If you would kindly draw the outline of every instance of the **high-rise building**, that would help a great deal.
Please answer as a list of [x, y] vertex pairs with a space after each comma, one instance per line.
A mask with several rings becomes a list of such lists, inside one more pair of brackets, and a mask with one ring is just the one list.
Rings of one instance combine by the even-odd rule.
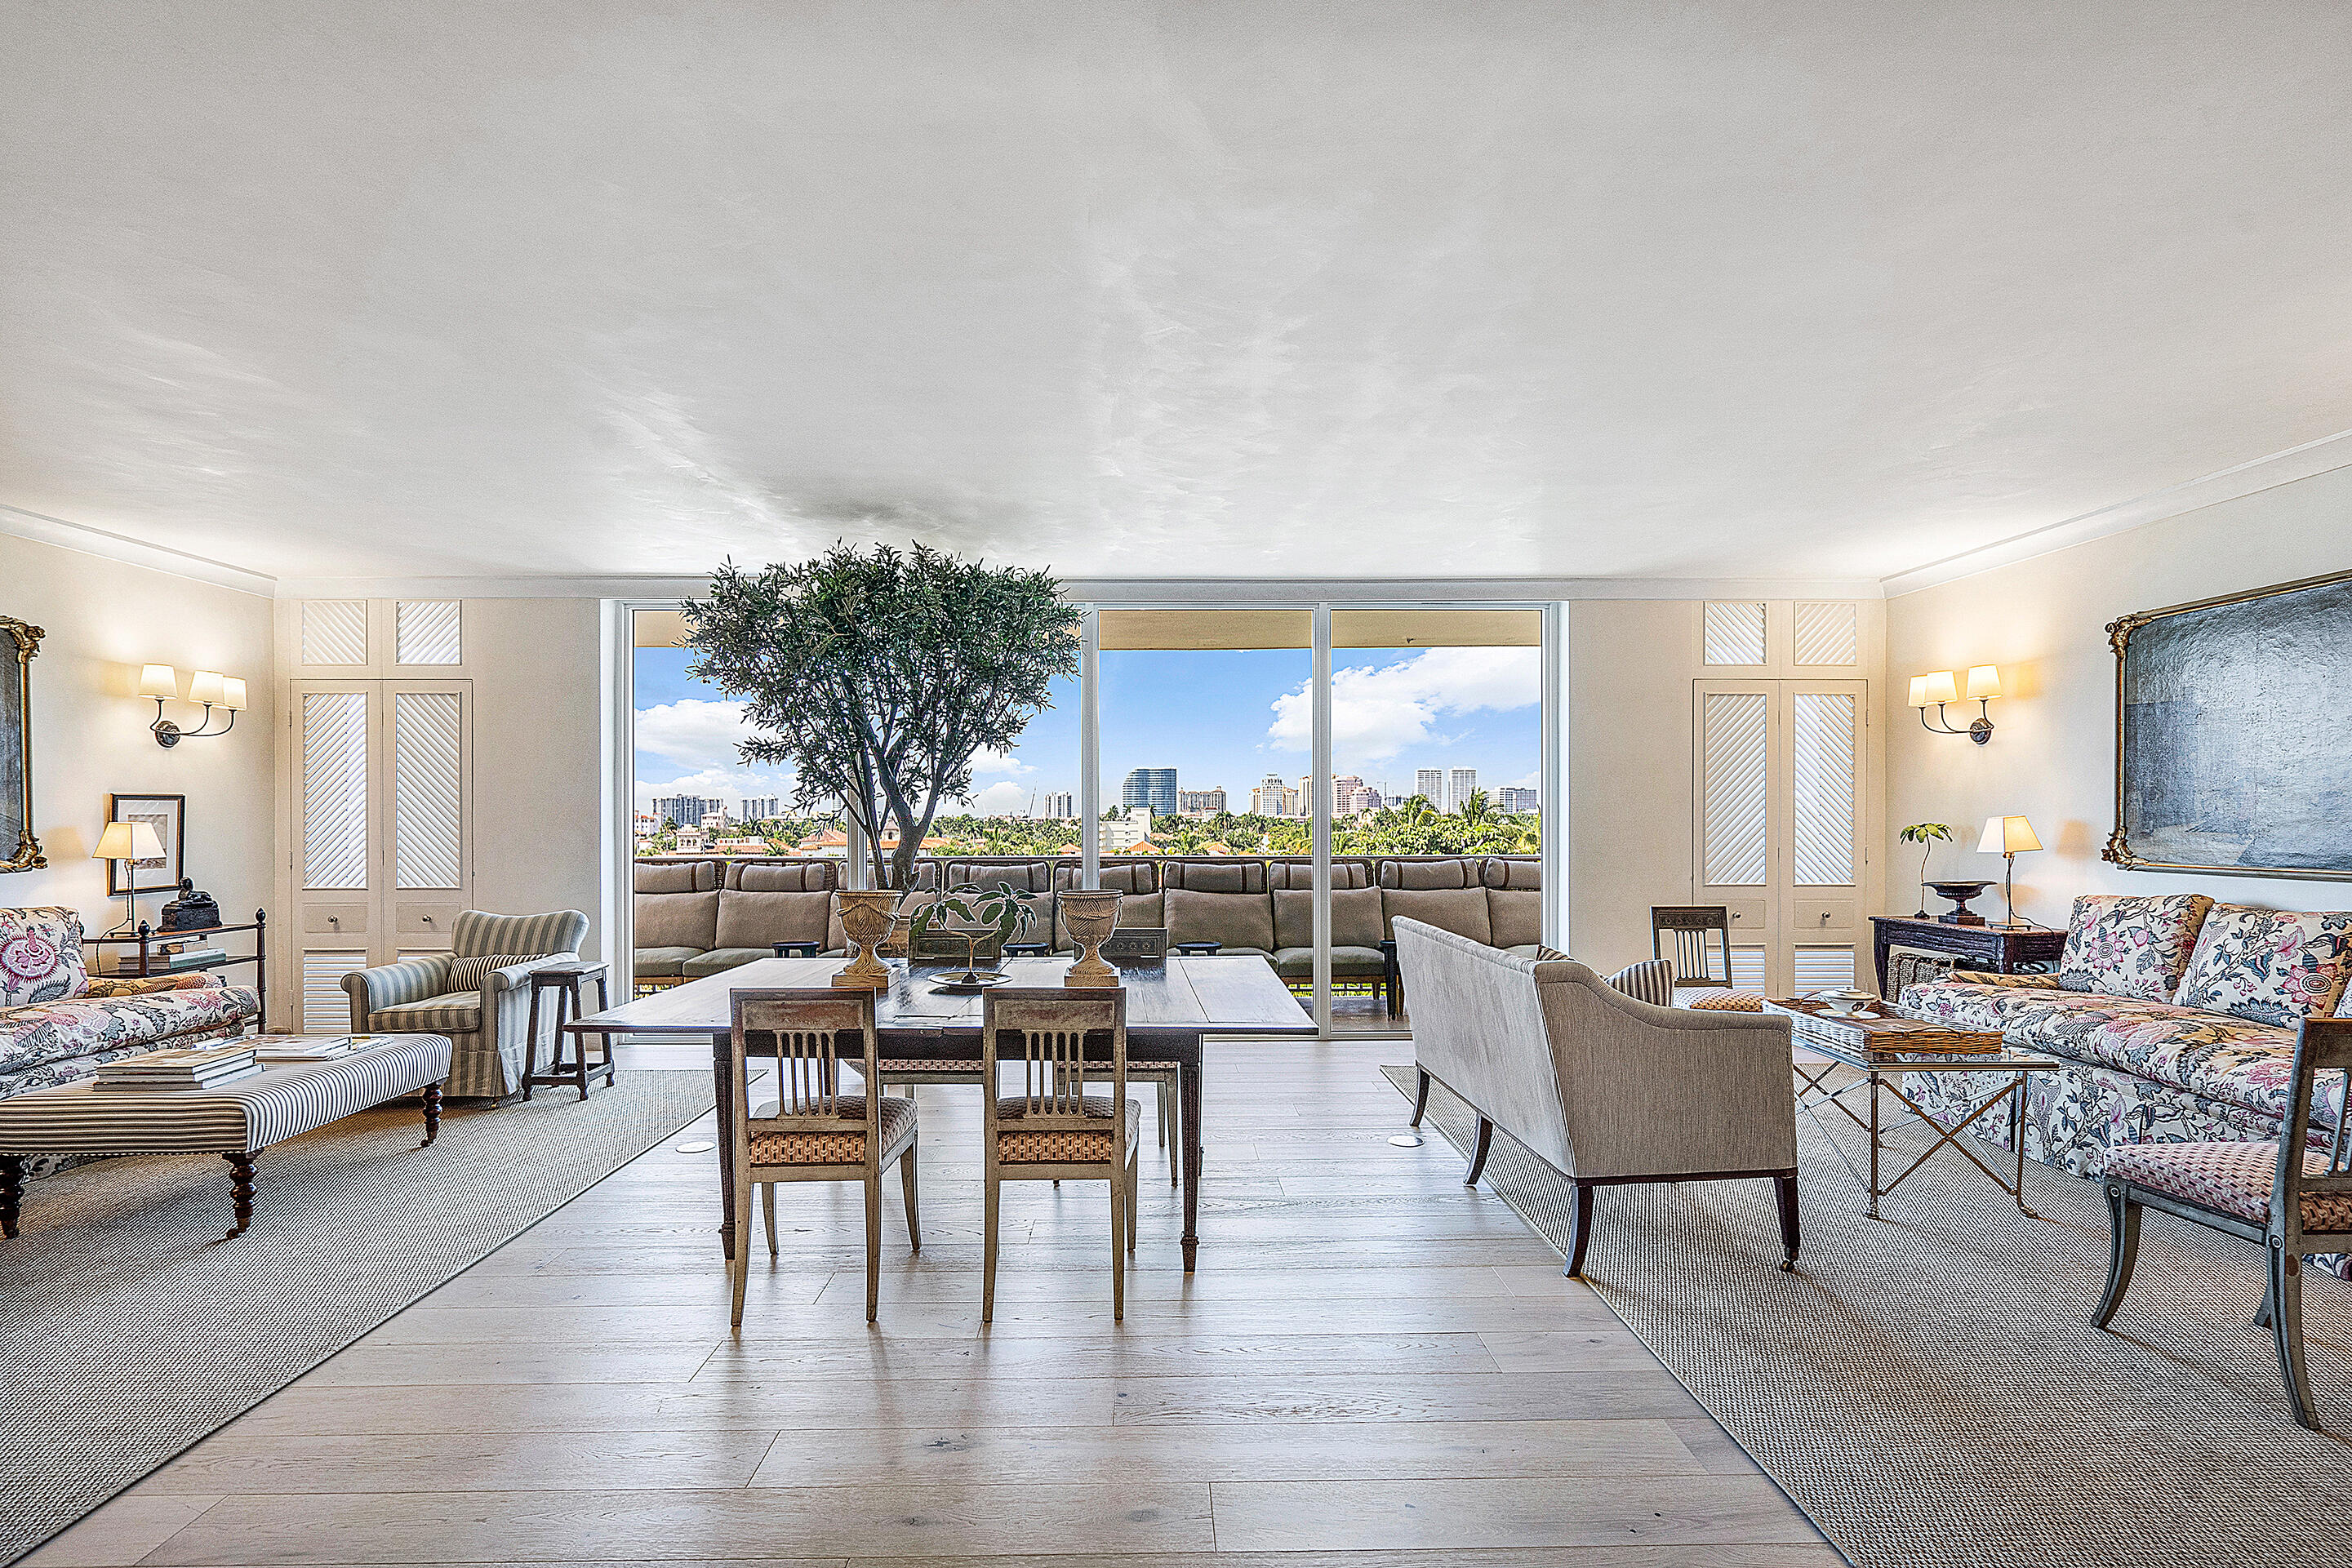
[[1415, 794], [1431, 801], [1433, 806], [1443, 809], [1444, 804], [1444, 770], [1439, 768], [1421, 768], [1416, 771]]
[[1202, 790], [1179, 790], [1177, 800], [1178, 814], [1185, 816], [1213, 817], [1227, 810], [1227, 796], [1222, 786]]
[[1269, 773], [1252, 792], [1251, 812], [1255, 814], [1271, 817], [1295, 817], [1300, 815], [1298, 791], [1284, 782], [1279, 776]]
[[1048, 792], [1043, 797], [1042, 816], [1047, 820], [1071, 820], [1076, 816], [1073, 795], [1069, 792]]
[[783, 816], [782, 799], [779, 797], [747, 798], [742, 801], [740, 820], [746, 823], [755, 823]]
[[1496, 791], [1498, 809], [1507, 813], [1535, 812], [1538, 809], [1538, 790], [1529, 788], [1506, 786]]
[[1114, 854], [1125, 852], [1148, 841], [1150, 827], [1150, 819], [1137, 813], [1124, 820], [1107, 818], [1097, 824], [1097, 845], [1099, 852]]
[[1476, 769], [1457, 768], [1450, 770], [1447, 780], [1447, 793], [1444, 806], [1447, 810], [1457, 810], [1476, 789]]
[[1355, 775], [1342, 775], [1333, 779], [1334, 817], [1349, 817], [1378, 809], [1381, 803], [1381, 793]]
[[653, 800], [653, 812], [655, 816], [681, 827], [699, 827], [705, 816], [712, 811], [722, 809], [723, 802], [693, 796], [679, 796]]
[[1121, 805], [1130, 810], [1142, 809], [1154, 815], [1176, 815], [1178, 810], [1178, 776], [1175, 768], [1139, 768], [1129, 770], [1122, 786]]

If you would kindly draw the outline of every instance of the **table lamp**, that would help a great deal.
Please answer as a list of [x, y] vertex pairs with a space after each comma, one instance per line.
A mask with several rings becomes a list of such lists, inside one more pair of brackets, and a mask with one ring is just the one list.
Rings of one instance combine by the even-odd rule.
[[[166, 852], [155, 831], [148, 822], [118, 821], [107, 823], [91, 858], [120, 862], [165, 859]], [[121, 871], [127, 918], [116, 931], [130, 931], [135, 921], [135, 866], [126, 864]]]
[[1979, 847], [1979, 852], [2001, 853], [2005, 860], [2004, 894], [2008, 910], [2007, 925], [2016, 926], [2013, 896], [2013, 878], [2014, 858], [2017, 853], [2039, 850], [2042, 848], [2028, 819], [2021, 815], [1989, 817]]

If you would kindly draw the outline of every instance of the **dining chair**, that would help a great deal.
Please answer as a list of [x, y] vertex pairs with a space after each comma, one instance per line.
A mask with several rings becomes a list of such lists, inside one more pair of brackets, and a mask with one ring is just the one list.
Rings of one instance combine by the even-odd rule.
[[2271, 1327], [2290, 1408], [2301, 1426], [2318, 1430], [2305, 1364], [2299, 1286], [2304, 1255], [2352, 1252], [2352, 1139], [2344, 1133], [2345, 1101], [2340, 1092], [2329, 1124], [2336, 1129], [2325, 1152], [2310, 1147], [2312, 1107], [2319, 1073], [2342, 1072], [2339, 1091], [2352, 1092], [2352, 1019], [2305, 1019], [2300, 1026], [2282, 1136], [2276, 1143], [2131, 1144], [2108, 1150], [2104, 1180], [2112, 1226], [2108, 1283], [2092, 1324], [2105, 1329], [2119, 1308], [2133, 1274], [2142, 1209], [2147, 1207], [2261, 1245], [2267, 1249], [2268, 1281], [2261, 1322]]
[[1727, 906], [1652, 906], [1653, 958], [1669, 960], [1674, 967], [1674, 991], [1696, 988], [1729, 989], [1733, 986]]
[[[982, 1016], [984, 1207], [982, 1322], [992, 1322], [999, 1249], [1001, 1186], [1012, 1180], [1106, 1180], [1109, 1186], [1114, 1321], [1123, 1319], [1126, 1254], [1136, 1247], [1137, 1162], [1140, 1104], [1126, 1097], [1128, 1073], [1125, 989], [1118, 988], [1081, 992], [1059, 988], [1002, 988], [984, 993]], [[1018, 1066], [1021, 1092], [1004, 1095], [1000, 1069]], [[1100, 1058], [1088, 1057], [1089, 1043], [1106, 1051]], [[1087, 1093], [1089, 1085], [1108, 1088], [1108, 1094]]]
[[[751, 1264], [749, 1237], [752, 1188], [761, 1191], [770, 1254], [778, 1252], [774, 1186], [781, 1182], [857, 1181], [865, 1187], [867, 1322], [877, 1318], [883, 1172], [895, 1161], [899, 1166], [910, 1249], [920, 1251], [917, 1175], [919, 1132], [916, 1102], [880, 1093], [875, 995], [828, 988], [740, 989], [731, 996], [731, 1081], [745, 1114], [735, 1118], [728, 1176], [735, 1194], [731, 1324], [741, 1325]], [[774, 1099], [755, 1103], [750, 1093], [755, 1061], [773, 1070]], [[841, 1070], [846, 1064], [860, 1075], [859, 1093], [844, 1092]], [[842, 1051], [845, 1042], [856, 1050], [845, 1064]]]

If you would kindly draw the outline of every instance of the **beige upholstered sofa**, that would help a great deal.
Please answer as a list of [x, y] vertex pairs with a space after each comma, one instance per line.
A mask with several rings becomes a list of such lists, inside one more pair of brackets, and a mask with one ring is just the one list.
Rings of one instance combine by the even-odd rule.
[[1774, 1015], [1685, 1011], [1636, 1000], [1572, 958], [1517, 957], [1407, 915], [1394, 921], [1400, 959], [1413, 996], [1414, 1052], [1424, 1102], [1429, 1079], [1443, 1084], [1474, 1108], [1480, 1120], [1469, 1179], [1475, 1186], [1496, 1126], [1575, 1186], [1575, 1228], [1566, 1271], [1581, 1272], [1596, 1186], [1645, 1182], [1768, 1177], [1775, 1182], [1787, 1264], [1793, 1264], [1798, 1247], [1795, 1136], [1790, 1022]]

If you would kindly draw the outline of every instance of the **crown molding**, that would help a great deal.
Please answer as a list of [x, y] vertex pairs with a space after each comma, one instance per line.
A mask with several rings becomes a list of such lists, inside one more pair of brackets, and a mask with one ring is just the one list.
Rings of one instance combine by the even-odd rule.
[[262, 573], [0, 503], [0, 532], [85, 554], [183, 577], [266, 598], [278, 593], [278, 580]]
[[2352, 432], [2347, 430], [2128, 500], [1885, 578], [1882, 584], [1884, 596], [1891, 599], [2114, 535], [2352, 465]]
[[709, 576], [672, 576], [520, 575], [495, 576], [290, 578], [277, 580], [276, 597], [289, 599], [417, 598], [422, 599], [573, 599], [667, 600], [708, 592]]
[[[1071, 601], [1101, 604], [1475, 603], [1598, 600], [1802, 599], [1874, 600], [1883, 596], [1880, 583], [1870, 579], [1491, 579], [1432, 580], [1215, 579], [1079, 579], [1063, 580], [1062, 591]], [[587, 598], [634, 601], [677, 599], [708, 592], [708, 576], [635, 577], [562, 576], [282, 579], [275, 583], [280, 598]]]

